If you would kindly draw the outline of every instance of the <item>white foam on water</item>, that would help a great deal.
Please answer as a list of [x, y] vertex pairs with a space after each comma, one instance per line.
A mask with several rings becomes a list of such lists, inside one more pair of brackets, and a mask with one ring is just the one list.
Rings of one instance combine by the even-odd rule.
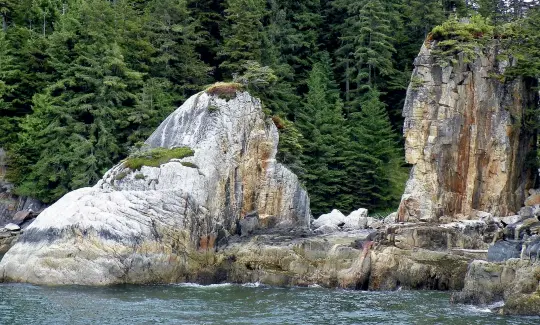
[[259, 287], [264, 286], [258, 281], [254, 283], [248, 283], [242, 284], [242, 287], [256, 288]]
[[209, 288], [226, 287], [234, 285], [231, 283], [223, 283], [217, 284], [203, 285], [195, 283], [180, 283], [174, 285], [184, 287], [204, 288]]
[[309, 288], [321, 288], [321, 286], [317, 284], [312, 284], [307, 287]]
[[471, 305], [466, 305], [466, 309], [469, 311], [471, 311], [477, 313], [490, 313], [493, 311], [489, 308], [484, 306], [484, 307], [475, 306]]

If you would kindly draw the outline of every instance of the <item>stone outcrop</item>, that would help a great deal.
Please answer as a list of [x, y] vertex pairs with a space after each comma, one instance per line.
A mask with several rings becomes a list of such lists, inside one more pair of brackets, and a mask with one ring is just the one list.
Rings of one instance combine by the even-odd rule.
[[520, 208], [520, 215], [503, 218], [506, 222], [501, 222], [502, 226], [495, 237], [496, 242], [488, 248], [487, 260], [475, 260], [469, 266], [466, 275], [463, 292], [455, 293], [452, 297], [453, 302], [478, 304], [490, 306], [496, 306], [495, 310], [504, 314], [540, 315], [540, 222], [538, 218], [540, 207], [536, 206]]
[[308, 228], [311, 221], [308, 196], [293, 173], [275, 160], [278, 143], [278, 132], [273, 122], [263, 114], [260, 101], [245, 92], [239, 92], [229, 100], [202, 92], [190, 98], [164, 121], [145, 143], [150, 147], [190, 147], [194, 152], [193, 156], [181, 159], [174, 159], [157, 167], [144, 166], [137, 170], [130, 170], [123, 161], [108, 171], [94, 187], [80, 189], [69, 193], [39, 215], [35, 222], [26, 229], [18, 242], [8, 252], [0, 263], [0, 275], [6, 281], [16, 281], [43, 284], [87, 284], [100, 285], [123, 283], [176, 282], [184, 271], [198, 263], [191, 257], [200, 255], [196, 252], [210, 250], [233, 234], [240, 232], [240, 221], [247, 216], [257, 218], [254, 228]]
[[497, 307], [497, 312], [505, 314], [534, 315], [540, 315], [540, 263], [532, 263], [528, 260], [515, 259], [511, 259], [503, 263], [496, 263], [478, 260], [471, 263], [468, 268], [463, 291], [453, 294], [452, 299], [454, 302], [474, 304], [488, 305], [502, 301], [505, 302]]
[[405, 118], [404, 128], [406, 159], [413, 166], [399, 210], [399, 221], [414, 220], [435, 221], [444, 216], [462, 215], [466, 219], [477, 210], [489, 212], [500, 217], [516, 214], [522, 205], [534, 179], [533, 172], [527, 168], [527, 156], [534, 146], [535, 137], [523, 128], [526, 110], [538, 102], [538, 93], [533, 89], [537, 82], [518, 79], [501, 83], [496, 76], [503, 73], [507, 63], [498, 61], [495, 46], [478, 51], [479, 55], [470, 62], [460, 54], [455, 64], [450, 63], [446, 66], [441, 66], [430, 50], [435, 44], [427, 41], [416, 60], [411, 84], [408, 89], [403, 114]]
[[14, 186], [5, 179], [7, 170], [6, 153], [3, 148], [0, 148], [0, 226], [10, 222], [13, 220], [18, 212], [27, 212], [34, 215], [42, 211], [46, 206], [45, 204], [35, 199], [27, 197], [22, 197], [12, 194], [13, 187]]

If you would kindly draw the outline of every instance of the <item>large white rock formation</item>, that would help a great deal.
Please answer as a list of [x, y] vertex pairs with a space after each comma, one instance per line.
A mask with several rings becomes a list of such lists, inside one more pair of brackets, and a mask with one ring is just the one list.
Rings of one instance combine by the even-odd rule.
[[275, 160], [278, 143], [278, 131], [272, 121], [264, 116], [259, 100], [250, 96], [247, 92], [238, 92], [234, 99], [227, 100], [202, 92], [190, 98], [164, 121], [146, 142], [151, 147], [174, 147], [187, 146], [194, 150], [194, 156], [178, 160], [173, 160], [158, 167], [142, 167], [140, 171], [132, 171], [120, 163], [107, 172], [94, 187], [80, 189], [69, 193], [43, 212], [25, 232], [19, 241], [5, 256], [0, 264], [0, 280], [27, 282], [42, 284], [85, 284], [100, 285], [121, 283], [174, 282], [180, 272], [198, 262], [190, 252], [210, 249], [224, 236], [238, 231], [239, 220], [248, 215], [258, 215], [261, 227], [308, 227], [310, 222], [309, 198], [294, 174]]

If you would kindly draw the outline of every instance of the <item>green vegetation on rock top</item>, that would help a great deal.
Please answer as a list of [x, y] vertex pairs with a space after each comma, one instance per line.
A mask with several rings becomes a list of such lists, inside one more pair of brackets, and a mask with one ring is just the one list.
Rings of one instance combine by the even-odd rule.
[[428, 37], [428, 41], [433, 40], [437, 41], [432, 52], [439, 60], [442, 65], [455, 61], [455, 55], [462, 52], [465, 62], [471, 62], [478, 54], [478, 50], [485, 42], [493, 38], [494, 27], [489, 23], [488, 19], [475, 15], [469, 19], [460, 22], [456, 19], [451, 19], [434, 28]]
[[140, 170], [142, 166], [157, 167], [170, 161], [173, 159], [181, 159], [186, 157], [193, 156], [194, 152], [193, 150], [187, 147], [183, 147], [168, 149], [159, 147], [138, 153], [133, 154], [127, 158], [124, 162], [124, 166], [133, 170]]

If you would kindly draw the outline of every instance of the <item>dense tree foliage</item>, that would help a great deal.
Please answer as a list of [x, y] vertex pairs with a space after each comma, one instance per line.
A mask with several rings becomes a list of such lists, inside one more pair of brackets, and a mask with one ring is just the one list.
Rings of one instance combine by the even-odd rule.
[[415, 55], [433, 27], [451, 21], [438, 30], [443, 34], [461, 18], [479, 14], [484, 17], [482, 28], [507, 43], [520, 63], [508, 75], [540, 76], [540, 46], [538, 1], [516, 0], [309, 0], [301, 1], [271, 0], [0, 0], [0, 146], [8, 150], [10, 178], [16, 185], [16, 192], [51, 202], [73, 189], [93, 184], [114, 163], [128, 154], [130, 147], [143, 140], [171, 111], [188, 97], [214, 82], [233, 80], [241, 83], [262, 100], [265, 111], [280, 129], [279, 159], [299, 174], [310, 194], [314, 214], [318, 215], [335, 207], [347, 212], [363, 206], [377, 211], [395, 208], [406, 177], [399, 134], [402, 123], [401, 111]]

